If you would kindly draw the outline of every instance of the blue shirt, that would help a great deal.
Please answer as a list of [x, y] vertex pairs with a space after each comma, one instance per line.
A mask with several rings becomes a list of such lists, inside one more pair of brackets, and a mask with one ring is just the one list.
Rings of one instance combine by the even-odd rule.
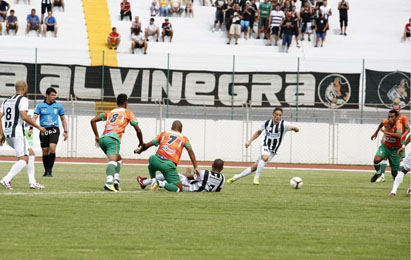
[[47, 22], [49, 24], [55, 24], [56, 22], [56, 20], [54, 16], [49, 17], [51, 18], [47, 17], [45, 18], [45, 22]]
[[40, 20], [38, 16], [37, 15], [33, 16], [30, 14], [27, 16], [27, 22], [30, 22], [32, 26], [36, 25], [37, 24], [33, 23], [35, 21], [40, 22]]
[[50, 105], [45, 102], [44, 102], [37, 104], [36, 109], [35, 107], [34, 113], [39, 115], [40, 117], [40, 126], [47, 128], [52, 127], [59, 127], [59, 116], [61, 116], [65, 114], [63, 107], [60, 103], [55, 102], [51, 104]]

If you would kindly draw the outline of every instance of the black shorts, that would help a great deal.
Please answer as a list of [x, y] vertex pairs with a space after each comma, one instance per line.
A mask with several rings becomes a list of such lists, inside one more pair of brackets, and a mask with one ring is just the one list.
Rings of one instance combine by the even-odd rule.
[[60, 132], [59, 128], [53, 127], [49, 128], [46, 128], [46, 133], [44, 134], [40, 134], [40, 143], [42, 148], [49, 147], [51, 142], [52, 143], [57, 144], [59, 139], [60, 133]]
[[347, 27], [348, 23], [348, 16], [340, 16], [340, 27], [344, 27], [343, 26]]
[[224, 19], [224, 15], [223, 10], [222, 12], [219, 8], [218, 10], [217, 8], [215, 18], [215, 23], [219, 23], [218, 22], [221, 24], [223, 23]]
[[12, 30], [16, 30], [16, 25], [15, 24], [13, 25], [9, 25], [9, 29]]
[[141, 44], [137, 42], [136, 41], [135, 48], [144, 48], [144, 43]]
[[229, 31], [231, 26], [231, 20], [230, 19], [226, 19], [225, 22], [226, 30]]
[[410, 37], [410, 32], [406, 32], [406, 37]]
[[170, 31], [165, 30], [165, 36], [170, 36]]
[[274, 35], [278, 36], [279, 34], [280, 28], [276, 26], [275, 26], [271, 28], [271, 34]]
[[50, 31], [54, 32], [55, 30], [55, 26], [47, 26], [46, 31]]
[[51, 5], [52, 4], [43, 4], [42, 2], [41, 7], [41, 14], [47, 13], [46, 12], [46, 8], [47, 10], [47, 12], [52, 10]]
[[55, 7], [61, 7], [62, 5], [61, 1], [55, 1], [54, 4]]

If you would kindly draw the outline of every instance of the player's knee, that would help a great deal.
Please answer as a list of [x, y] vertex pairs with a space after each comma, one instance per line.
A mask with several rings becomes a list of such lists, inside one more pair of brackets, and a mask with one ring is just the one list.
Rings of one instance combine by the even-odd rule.
[[30, 148], [29, 149], [29, 156], [35, 156], [35, 155], [34, 151]]
[[262, 156], [262, 160], [265, 162], [267, 162], [269, 158], [268, 156]]
[[183, 192], [183, 187], [181, 182], [174, 184], [179, 188], [179, 192]]

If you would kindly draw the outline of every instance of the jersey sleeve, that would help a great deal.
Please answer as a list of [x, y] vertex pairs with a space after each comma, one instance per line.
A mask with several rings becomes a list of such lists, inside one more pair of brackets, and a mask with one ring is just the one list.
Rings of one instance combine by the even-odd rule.
[[158, 146], [160, 143], [163, 136], [164, 132], [163, 132], [159, 134], [156, 138], [152, 140], [152, 143], [156, 146]]
[[108, 110], [107, 112], [101, 113], [99, 114], [102, 120], [102, 121], [106, 121], [108, 117]]
[[405, 129], [403, 129], [404, 131], [409, 129], [410, 128], [409, 125], [409, 120], [405, 115], [404, 117], [404, 121]]
[[39, 115], [40, 113], [40, 107], [38, 103], [35, 108], [34, 113], [35, 114]]
[[267, 122], [268, 121], [264, 121], [261, 125], [259, 129], [259, 131], [263, 132], [264, 131], [266, 126], [265, 126]]
[[29, 103], [27, 98], [26, 97], [22, 97], [22, 99], [20, 101], [19, 107], [19, 111], [28, 111]]
[[65, 115], [65, 112], [63, 106], [60, 104], [59, 103], [59, 108], [58, 112], [60, 116]]
[[189, 139], [186, 137], [184, 137], [184, 147], [186, 147], [186, 148], [191, 146]]
[[284, 128], [285, 132], [290, 131], [291, 123], [287, 121], [284, 121]]
[[127, 110], [127, 113], [126, 111], [130, 124], [133, 126], [137, 124], [138, 124], [138, 122], [133, 112], [129, 110]]

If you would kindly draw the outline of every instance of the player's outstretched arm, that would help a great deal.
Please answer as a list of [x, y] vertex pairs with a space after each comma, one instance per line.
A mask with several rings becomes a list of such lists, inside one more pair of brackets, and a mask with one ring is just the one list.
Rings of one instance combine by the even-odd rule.
[[250, 139], [246, 142], [245, 147], [248, 148], [254, 140], [258, 138], [261, 134], [262, 132], [261, 130], [257, 130]]
[[5, 138], [2, 125], [2, 120], [3, 114], [4, 113], [0, 112], [0, 146], [2, 146], [4, 144], [5, 140]]
[[133, 126], [136, 132], [138, 140], [139, 140], [139, 147], [142, 147], [144, 145], [142, 132], [138, 125], [139, 124], [136, 124]]
[[95, 117], [90, 120], [91, 125], [93, 132], [95, 136], [95, 141], [97, 148], [99, 145], [99, 134], [97, 128], [97, 122], [102, 121], [102, 119], [100, 115], [96, 115]]
[[144, 142], [142, 146], [141, 144], [141, 147], [134, 150], [135, 155], [136, 154], [140, 154], [152, 146], [154, 146], [154, 143], [150, 141], [151, 142], [145, 143]]
[[21, 117], [24, 121], [36, 128], [40, 130], [40, 132], [45, 133], [46, 131], [46, 129], [38, 125], [32, 118], [28, 116], [27, 111], [20, 111]]
[[374, 134], [371, 136], [371, 140], [373, 140], [377, 138], [378, 134], [378, 133], [381, 129], [383, 127], [383, 123], [381, 122], [378, 127]]
[[195, 171], [195, 174], [199, 177], [200, 177], [200, 173], [198, 169], [198, 166], [194, 152], [191, 146], [186, 146], [185, 149], [186, 149], [188, 153], [193, 166]]
[[406, 146], [410, 143], [411, 139], [411, 136], [408, 136], [405, 142], [402, 146], [397, 152], [397, 155], [401, 154], [405, 149], [405, 145]]

